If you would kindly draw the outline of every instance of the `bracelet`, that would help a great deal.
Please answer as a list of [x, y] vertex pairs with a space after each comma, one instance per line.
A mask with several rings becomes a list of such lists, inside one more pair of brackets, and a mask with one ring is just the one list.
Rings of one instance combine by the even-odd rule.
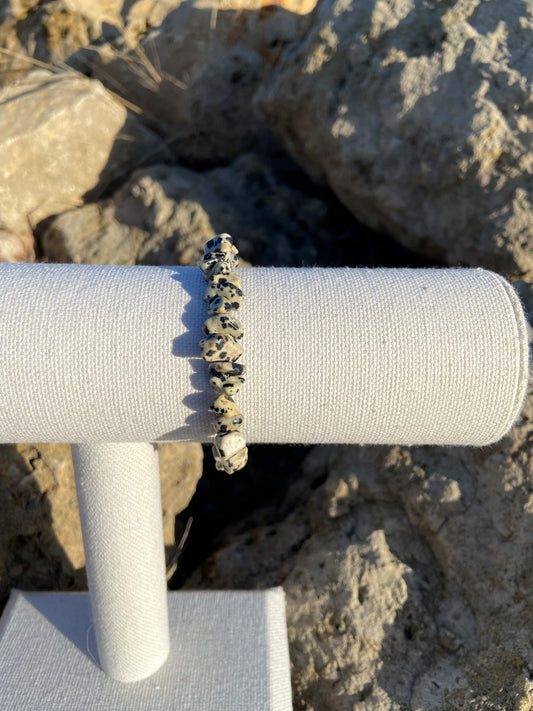
[[236, 362], [241, 356], [243, 349], [239, 342], [243, 335], [241, 323], [228, 312], [237, 311], [244, 301], [240, 278], [232, 271], [239, 265], [238, 252], [230, 235], [220, 234], [207, 242], [204, 248], [204, 259], [197, 262], [208, 284], [204, 298], [208, 306], [209, 317], [203, 324], [204, 337], [200, 342], [203, 359], [209, 362], [210, 384], [218, 395], [209, 410], [216, 414], [215, 429], [217, 434], [212, 450], [217, 470], [224, 471], [230, 474], [243, 468], [248, 461], [248, 451], [244, 437], [239, 430], [244, 418], [233, 398], [239, 391], [244, 381], [245, 366]]

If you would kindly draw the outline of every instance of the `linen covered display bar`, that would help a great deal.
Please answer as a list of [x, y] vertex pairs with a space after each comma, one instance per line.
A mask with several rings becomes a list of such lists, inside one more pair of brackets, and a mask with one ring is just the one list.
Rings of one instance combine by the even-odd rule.
[[[139, 461], [139, 467], [103, 448], [105, 463], [99, 461], [98, 450], [83, 446], [106, 442], [212, 441], [214, 432], [208, 410], [211, 398], [208, 373], [198, 351], [205, 317], [205, 282], [198, 268], [23, 264], [1, 264], [0, 271], [1, 384], [0, 440], [4, 442], [76, 442], [77, 479], [80, 495], [80, 508], [97, 639], [107, 672], [121, 678], [143, 678], [163, 659], [164, 638], [150, 659], [140, 649], [138, 658], [118, 631], [131, 623], [132, 611], [140, 617], [139, 629], [159, 630], [166, 625], [166, 604], [143, 605], [149, 589], [128, 584], [120, 587], [121, 606], [115, 605], [116, 561], [131, 560], [131, 544], [124, 532], [130, 524], [138, 537], [152, 542], [136, 551], [136, 568], [148, 570], [155, 599], [161, 600], [164, 580], [160, 557], [154, 568], [154, 542], [160, 540], [161, 512], [155, 514], [153, 502], [160, 496], [155, 464]], [[247, 299], [239, 314], [246, 357], [246, 386], [238, 396], [245, 418], [241, 429], [248, 443], [321, 443], [487, 445], [506, 434], [521, 409], [527, 382], [528, 354], [526, 324], [518, 298], [509, 284], [496, 274], [479, 269], [330, 269], [250, 268], [238, 270]], [[95, 512], [104, 507], [112, 517], [118, 486], [127, 487], [131, 477], [135, 487], [131, 500], [152, 502], [129, 511], [126, 505], [120, 531], [107, 530], [103, 536], [94, 521]], [[123, 454], [127, 445], [116, 445]]]
[[[509, 283], [489, 271], [464, 269], [238, 269], [247, 298], [239, 317], [243, 325], [247, 376], [239, 401], [246, 418], [242, 428], [248, 443], [320, 443], [485, 445], [500, 438], [510, 427], [521, 406], [527, 376], [527, 337], [520, 305]], [[1, 264], [0, 271], [1, 328], [0, 439], [5, 442], [145, 442], [179, 440], [206, 441], [213, 439], [212, 419], [205, 413], [212, 401], [209, 380], [199, 349], [205, 315], [205, 282], [198, 268]]]

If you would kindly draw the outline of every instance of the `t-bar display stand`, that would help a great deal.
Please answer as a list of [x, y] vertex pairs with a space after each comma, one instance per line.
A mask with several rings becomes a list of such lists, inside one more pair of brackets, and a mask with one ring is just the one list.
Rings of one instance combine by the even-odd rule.
[[[187, 267], [140, 267], [37, 264], [1, 264], [0, 273], [1, 383], [0, 442], [71, 442], [85, 549], [93, 622], [99, 662], [108, 676], [121, 681], [140, 681], [160, 670], [169, 654], [169, 629], [157, 453], [153, 443], [168, 441], [211, 441], [214, 434], [208, 408], [213, 399], [206, 363], [201, 359], [198, 343], [207, 312], [203, 299], [206, 284], [199, 269]], [[247, 366], [246, 381], [237, 399], [246, 419], [241, 430], [249, 443], [275, 443], [488, 445], [507, 433], [520, 411], [525, 394], [528, 372], [527, 328], [520, 303], [511, 286], [499, 275], [480, 269], [332, 269], [250, 268], [239, 270], [246, 300], [238, 315], [244, 330], [242, 362]], [[263, 682], [265, 703], [256, 698], [254, 709], [287, 709], [288, 657], [278, 654], [287, 672], [276, 670], [278, 705], [267, 682]], [[268, 633], [269, 619], [276, 625], [278, 642], [286, 651], [286, 635], [278, 633], [282, 594], [275, 589], [261, 609], [270, 611], [256, 624]], [[17, 598], [9, 609], [30, 604]], [[171, 655], [187, 654], [171, 645]], [[10, 636], [5, 623], [2, 643]]]

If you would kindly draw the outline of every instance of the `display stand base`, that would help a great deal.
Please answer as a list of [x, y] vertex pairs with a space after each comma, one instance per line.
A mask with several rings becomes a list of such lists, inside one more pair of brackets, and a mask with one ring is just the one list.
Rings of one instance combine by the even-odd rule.
[[290, 711], [292, 707], [284, 596], [281, 587], [263, 591], [181, 591], [168, 593], [171, 651], [167, 662], [147, 680], [125, 684], [108, 678], [99, 667], [88, 593], [38, 593], [13, 590], [0, 622], [0, 708], [12, 711], [79, 711], [91, 708], [113, 711]]

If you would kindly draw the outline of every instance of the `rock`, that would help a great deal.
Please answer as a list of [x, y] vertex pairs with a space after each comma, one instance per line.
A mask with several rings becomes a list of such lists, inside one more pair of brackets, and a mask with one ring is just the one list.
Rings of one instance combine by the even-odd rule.
[[125, 0], [92, 0], [88, 2], [85, 0], [62, 0], [62, 3], [67, 11], [72, 14], [78, 14], [84, 17], [101, 31], [101, 26], [104, 22], [111, 23], [118, 25], [122, 24], [121, 19], [121, 14]]
[[86, 589], [85, 563], [69, 445], [18, 445], [0, 445], [0, 497], [2, 516], [2, 524], [0, 528], [0, 607], [6, 602], [10, 587], [16, 587], [33, 590], [75, 590]]
[[86, 70], [90, 64], [91, 51], [85, 49], [102, 41], [105, 35], [109, 34], [109, 27], [115, 27], [114, 34], [118, 33], [122, 23], [120, 12], [123, 0], [105, 0], [87, 2], [83, 0], [53, 0], [43, 3], [33, 0], [21, 2], [16, 0], [3, 1], [0, 13], [0, 86], [9, 84], [13, 81], [22, 77], [37, 66], [61, 67], [66, 63], [79, 69]]
[[529, 342], [533, 344], [533, 329], [531, 324], [533, 323], [533, 293], [532, 282], [524, 280], [520, 280], [513, 283], [513, 286], [520, 299], [525, 313], [528, 320], [528, 326]]
[[202, 258], [205, 241], [230, 228], [242, 258], [257, 264], [283, 264], [289, 266], [313, 262], [316, 256], [316, 243], [333, 241], [328, 225], [329, 213], [327, 205], [318, 198], [310, 197], [279, 182], [272, 170], [254, 154], [246, 154], [226, 167], [200, 172], [177, 166], [155, 166], [135, 172], [130, 180], [110, 199], [66, 212], [53, 220], [41, 239], [44, 256], [53, 261], [110, 264], [176, 264], [193, 265]]
[[[2, 524], [0, 528], [0, 609], [6, 602], [10, 588], [17, 587], [32, 590], [86, 590], [85, 561], [70, 448], [67, 444], [18, 445], [0, 445], [0, 506], [2, 513]], [[202, 472], [202, 449], [199, 443], [170, 443], [159, 445], [164, 537], [169, 559], [175, 552], [174, 524], [176, 516], [188, 505]]]
[[161, 491], [163, 511], [163, 530], [165, 546], [169, 552], [169, 558], [175, 551], [175, 535], [175, 517], [182, 511], [187, 508], [196, 488], [198, 482], [202, 475], [203, 463], [203, 452], [201, 444], [192, 442], [183, 443], [158, 443], [160, 475], [161, 479]]
[[32, 232], [16, 233], [0, 229], [0, 262], [31, 262], [35, 261], [35, 241]]
[[282, 584], [287, 597], [287, 614], [295, 708], [376, 711], [411, 709], [430, 711], [489, 709], [527, 711], [533, 691], [533, 651], [530, 640], [533, 623], [533, 570], [530, 557], [533, 546], [533, 381], [521, 417], [509, 435], [498, 443], [481, 449], [425, 447], [316, 447], [309, 454], [299, 475], [280, 506], [253, 514], [225, 533], [224, 542], [187, 580], [186, 588], [259, 588]]
[[369, 226], [386, 231], [410, 248], [447, 263], [485, 266], [509, 274], [533, 269], [533, 244], [529, 238], [532, 216], [533, 121], [530, 106], [533, 69], [532, 0], [521, 3], [509, 0], [496, 4], [473, 0], [429, 6], [409, 1], [364, 0], [354, 3], [337, 0], [322, 0], [314, 13], [310, 30], [286, 48], [270, 82], [257, 93], [257, 102], [275, 133], [315, 180], [329, 185], [356, 217]]
[[139, 153], [146, 160], [167, 157], [165, 145], [117, 100], [110, 95], [99, 82], [71, 73], [56, 74], [43, 70], [38, 70], [0, 91], [1, 110], [0, 115], [0, 226], [15, 231], [27, 231], [28, 221], [33, 225], [49, 216], [70, 209], [88, 199], [98, 197], [111, 182], [121, 177], [134, 165], [139, 165]]
[[[254, 525], [254, 518], [239, 525], [236, 534], [227, 536], [229, 543], [209, 558], [186, 582], [185, 588], [260, 588], [282, 584], [287, 597], [287, 616], [295, 709], [392, 709], [396, 711], [408, 707], [411, 687], [424, 666], [423, 659], [432, 654], [437, 642], [437, 627], [432, 615], [432, 600], [438, 596], [440, 582], [439, 571], [434, 569], [431, 551], [420, 536], [413, 531], [404, 512], [392, 502], [367, 503], [358, 496], [355, 475], [347, 476], [342, 487], [331, 478], [323, 485], [325, 467], [329, 470], [329, 459], [323, 459], [321, 450], [315, 450], [281, 507], [265, 525], [265, 515], [259, 517], [259, 525]], [[342, 505], [336, 506], [334, 492], [338, 492]]]
[[138, 46], [142, 38], [151, 30], [160, 26], [168, 15], [181, 4], [182, 0], [138, 0], [131, 3], [128, 8], [125, 23], [123, 38], [124, 46], [130, 49]]
[[247, 2], [239, 1], [222, 5], [200, 1], [183, 3], [168, 13], [158, 28], [152, 29], [139, 44], [137, 34], [146, 30], [142, 18], [145, 12], [150, 14], [154, 8], [149, 4], [137, 3], [130, 11], [132, 20], [121, 41], [102, 48], [94, 68], [94, 76], [126, 99], [142, 109], [146, 123], [165, 136], [180, 161], [196, 165], [211, 166], [230, 161], [266, 139], [266, 128], [253, 109], [252, 99], [270, 65], [277, 59], [281, 46], [302, 31], [307, 19], [291, 11], [293, 7], [310, 7], [315, 0], [288, 0], [283, 7], [272, 5], [261, 10], [259, 1], [253, 2], [254, 11], [249, 10]]
[[113, 202], [108, 200], [100, 204], [90, 204], [63, 213], [53, 219], [41, 238], [42, 250], [45, 257], [52, 262], [65, 262], [99, 264], [136, 264], [138, 254], [142, 255], [144, 242], [149, 240], [148, 236], [140, 230], [121, 224], [115, 219]]

